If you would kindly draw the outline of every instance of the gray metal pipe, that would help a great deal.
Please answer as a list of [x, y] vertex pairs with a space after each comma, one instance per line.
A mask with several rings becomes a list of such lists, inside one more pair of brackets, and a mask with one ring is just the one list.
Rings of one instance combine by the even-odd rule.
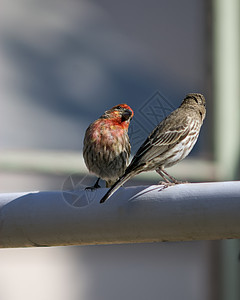
[[220, 182], [212, 183], [181, 184], [163, 189], [162, 185], [121, 188], [104, 204], [98, 204], [106, 189], [100, 189], [93, 191], [84, 190], [74, 191], [56, 191], [0, 194], [0, 247], [4, 248], [11, 247], [25, 247], [71, 245], [109, 244], [114, 243], [156, 242], [167, 241], [208, 240], [240, 238], [240, 182]]

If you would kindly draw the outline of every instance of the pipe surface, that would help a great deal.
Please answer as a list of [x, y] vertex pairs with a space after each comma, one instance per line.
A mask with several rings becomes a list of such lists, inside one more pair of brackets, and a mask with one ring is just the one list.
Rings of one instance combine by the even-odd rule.
[[68, 191], [55, 191], [0, 194], [0, 248], [19, 247], [103, 244], [170, 241], [210, 240], [240, 238], [240, 182], [195, 183], [175, 185], [164, 189], [162, 185], [121, 188], [103, 205], [98, 202], [108, 189]]

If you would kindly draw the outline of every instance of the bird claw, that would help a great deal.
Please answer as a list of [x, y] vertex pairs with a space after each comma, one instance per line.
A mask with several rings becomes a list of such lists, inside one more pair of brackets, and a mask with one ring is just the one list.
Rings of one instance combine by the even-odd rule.
[[99, 182], [100, 178], [98, 178], [94, 185], [95, 186], [86, 187], [85, 190], [91, 190], [92, 191], [96, 189], [101, 188], [101, 185], [100, 187]]
[[160, 185], [164, 185], [166, 187], [173, 186], [177, 184], [186, 184], [190, 182], [185, 181], [181, 181], [169, 182], [161, 181], [157, 184]]
[[188, 184], [190, 182], [186, 181], [176, 181], [175, 184]]
[[99, 188], [100, 188], [102, 187], [98, 184], [93, 185], [95, 186], [90, 186], [85, 188], [85, 190], [89, 190], [93, 191]]
[[96, 189], [94, 186], [88, 186], [90, 187], [86, 187], [85, 190], [91, 190], [92, 191]]
[[162, 185], [166, 188], [170, 186], [173, 186], [177, 183], [170, 182], [161, 181], [157, 184], [160, 185]]

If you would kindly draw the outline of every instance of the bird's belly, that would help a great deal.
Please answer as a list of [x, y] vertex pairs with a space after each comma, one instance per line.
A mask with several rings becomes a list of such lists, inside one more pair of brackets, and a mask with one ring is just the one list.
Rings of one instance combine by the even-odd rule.
[[99, 177], [104, 180], [110, 180], [108, 179], [116, 180], [123, 174], [127, 166], [128, 162], [129, 155], [126, 150], [121, 152], [117, 155], [113, 155], [113, 154], [108, 152], [108, 151], [103, 152], [105, 151], [98, 152], [94, 151], [91, 156], [85, 155], [85, 161], [88, 168], [90, 172], [95, 174]]
[[118, 179], [121, 175], [122, 176], [127, 166], [128, 162], [128, 157], [126, 151], [122, 152], [111, 160], [106, 163], [104, 167], [102, 166], [97, 166], [97, 167], [94, 173], [98, 175], [101, 178], [105, 180], [109, 180], [109, 179], [113, 180], [113, 181]]
[[168, 151], [166, 154], [165, 162], [164, 167], [166, 167], [167, 168], [172, 166], [177, 163], [183, 159], [189, 154], [197, 140], [197, 136], [190, 136], [174, 146], [172, 149], [172, 151]]

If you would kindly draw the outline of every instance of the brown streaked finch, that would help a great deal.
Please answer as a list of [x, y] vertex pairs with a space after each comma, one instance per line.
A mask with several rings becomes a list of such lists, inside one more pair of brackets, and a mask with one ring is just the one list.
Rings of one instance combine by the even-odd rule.
[[98, 178], [93, 188], [99, 188], [99, 180], [102, 179], [106, 181], [106, 187], [110, 187], [116, 182], [119, 177], [123, 175], [128, 164], [131, 150], [128, 133], [128, 128], [131, 120], [134, 114], [133, 110], [126, 104], [119, 104], [108, 110], [98, 119], [89, 125], [86, 131], [84, 139], [83, 155], [86, 166], [90, 172], [96, 174]]
[[179, 108], [174, 111], [162, 121], [158, 124], [139, 149], [133, 158], [130, 164], [123, 175], [118, 180], [108, 191], [100, 201], [101, 204], [108, 199], [117, 189], [132, 177], [142, 172], [156, 170], [163, 178], [166, 186], [179, 183], [176, 179], [167, 173], [164, 169], [172, 166], [182, 160], [189, 154], [197, 140], [204, 119], [206, 114], [206, 102], [204, 96], [198, 93], [191, 93], [186, 96]]

